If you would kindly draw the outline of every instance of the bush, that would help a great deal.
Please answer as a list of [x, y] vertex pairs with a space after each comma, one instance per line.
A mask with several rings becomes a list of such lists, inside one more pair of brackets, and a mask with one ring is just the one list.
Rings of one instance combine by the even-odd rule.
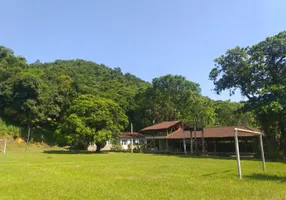
[[138, 151], [141, 153], [146, 153], [147, 151], [147, 145], [145, 144], [141, 144], [143, 145], [139, 145], [139, 147]]
[[113, 144], [110, 150], [114, 152], [121, 152], [125, 151], [122, 146], [121, 144], [115, 144], [114, 146]]
[[4, 136], [19, 137], [21, 134], [21, 128], [16, 126], [7, 124], [0, 118], [0, 136]]
[[[146, 144], [140, 144], [136, 143], [134, 144], [133, 145], [133, 152], [138, 153], [145, 153], [147, 149], [147, 148]], [[128, 152], [131, 152], [131, 144], [129, 144], [128, 147]]]

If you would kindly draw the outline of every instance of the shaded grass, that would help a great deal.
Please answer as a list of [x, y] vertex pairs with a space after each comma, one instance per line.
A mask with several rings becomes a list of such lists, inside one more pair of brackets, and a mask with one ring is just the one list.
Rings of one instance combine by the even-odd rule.
[[[28, 151], [36, 151], [53, 150], [63, 150], [63, 148], [61, 148], [54, 146], [52, 147], [44, 143], [30, 143], [28, 147]], [[16, 140], [8, 140], [7, 145], [7, 152], [24, 152], [26, 148], [26, 144], [25, 142], [19, 143], [16, 142]], [[1, 144], [0, 147], [0, 151], [3, 151], [3, 144]]]
[[285, 181], [286, 173], [286, 163], [267, 162], [267, 172], [263, 173], [261, 169], [261, 162], [246, 160], [241, 161], [242, 166], [243, 180], [238, 180], [236, 172], [236, 160], [201, 158], [166, 155], [139, 154], [119, 153], [85, 154], [61, 152], [38, 153], [40, 152], [19, 153], [15, 152], [7, 155], [0, 155], [0, 199], [121, 199], [286, 199], [286, 185]]

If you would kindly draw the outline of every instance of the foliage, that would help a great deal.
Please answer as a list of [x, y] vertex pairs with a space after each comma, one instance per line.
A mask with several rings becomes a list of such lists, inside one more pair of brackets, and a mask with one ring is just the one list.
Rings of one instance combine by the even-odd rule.
[[83, 94], [90, 94], [101, 97], [110, 99], [118, 103], [125, 113], [129, 113], [136, 105], [134, 97], [139, 90], [143, 90], [150, 84], [145, 82], [131, 74], [123, 74], [119, 68], [113, 69], [95, 63], [82, 60], [69, 60], [67, 61], [59, 60], [49, 63], [42, 63], [38, 60], [34, 63], [27, 65], [25, 59], [14, 55], [13, 51], [4, 47], [0, 47], [0, 115], [4, 118], [22, 126], [27, 127], [28, 124], [31, 129], [40, 128], [44, 130], [48, 129], [54, 131], [62, 120], [74, 99]]
[[141, 125], [140, 128], [142, 128], [156, 122], [181, 119], [191, 102], [193, 96], [200, 96], [201, 89], [198, 84], [191, 81], [186, 80], [186, 78], [182, 76], [176, 75], [172, 75], [168, 74], [168, 75], [153, 79], [152, 83], [152, 87], [147, 88], [145, 91], [141, 91], [136, 95], [136, 100], [138, 107], [134, 114], [133, 112], [134, 121], [141, 121]]
[[185, 114], [183, 116], [184, 121], [191, 122], [192, 125], [205, 127], [206, 126], [212, 126], [215, 124], [216, 116], [215, 110], [214, 101], [213, 101], [207, 97], [201, 96], [199, 95], [195, 95], [191, 98], [191, 102], [185, 110]]
[[67, 111], [66, 116], [63, 120], [58, 129], [56, 133], [61, 137], [63, 136], [68, 143], [72, 143], [74, 147], [82, 148], [86, 149], [90, 142], [95, 142], [97, 146], [97, 151], [100, 151], [100, 148], [111, 138], [112, 134], [119, 134], [124, 129], [128, 122], [127, 116], [126, 116], [121, 108], [116, 103], [111, 100], [98, 97], [90, 95], [82, 95], [74, 100], [71, 106]]
[[23, 68], [27, 66], [25, 58], [20, 56], [14, 56], [14, 52], [10, 49], [3, 46], [0, 46], [0, 68], [4, 68], [19, 67]]
[[146, 88], [149, 84], [142, 80], [128, 73], [123, 74], [119, 68], [112, 69], [102, 64], [98, 64], [93, 62], [77, 59], [79, 60], [57, 60], [51, 63], [37, 64], [35, 63], [31, 65], [35, 68], [39, 68], [43, 70], [47, 75], [53, 79], [60, 76], [66, 76], [71, 78], [75, 83], [76, 87], [76, 91], [80, 94], [88, 94], [97, 95], [104, 98], [111, 99], [119, 104], [124, 110], [128, 110], [132, 108], [135, 102], [133, 98], [136, 94], [138, 90]]
[[225, 126], [242, 125], [250, 127], [256, 127], [258, 126], [256, 121], [255, 120], [255, 116], [253, 112], [243, 112], [243, 108], [244, 104], [243, 103], [227, 101], [216, 101], [215, 100], [214, 105], [216, 116], [215, 126]]
[[111, 151], [116, 152], [123, 152], [124, 150], [121, 144], [115, 144], [111, 146]]
[[[104, 145], [104, 141], [111, 137], [115, 142], [118, 138], [118, 132], [124, 128], [127, 132], [128, 127], [124, 126], [115, 128], [113, 124], [109, 123], [109, 128], [101, 129], [95, 128], [86, 121], [87, 117], [79, 113], [82, 107], [92, 110], [87, 104], [82, 105], [83, 102], [94, 102], [88, 97], [102, 99], [103, 105], [110, 100], [116, 104], [116, 110], [111, 112], [117, 112], [128, 117], [128, 121], [133, 123], [135, 132], [154, 123], [169, 120], [186, 119], [192, 122], [200, 123], [201, 120], [208, 126], [224, 124], [235, 124], [241, 122], [233, 120], [227, 123], [220, 118], [222, 111], [218, 109], [215, 101], [201, 95], [201, 90], [198, 84], [178, 75], [168, 75], [152, 79], [152, 84], [148, 83], [129, 73], [123, 74], [120, 68], [111, 69], [105, 65], [83, 60], [57, 60], [53, 62], [43, 63], [38, 60], [34, 63], [27, 64], [25, 58], [14, 55], [13, 50], [0, 46], [0, 116], [5, 121], [10, 121], [30, 133], [34, 141], [47, 141], [51, 144], [56, 143], [53, 137], [55, 132], [57, 143], [63, 145], [68, 145], [72, 142], [83, 148], [91, 141], [96, 140], [99, 145]], [[104, 118], [109, 121], [107, 114], [94, 115], [96, 123]], [[246, 118], [254, 118], [248, 114]], [[88, 99], [78, 100], [84, 97]], [[98, 137], [94, 138], [95, 132]], [[76, 141], [75, 136], [80, 138]]]
[[216, 66], [210, 73], [210, 79], [213, 80], [217, 93], [227, 89], [231, 92], [229, 93], [233, 95], [236, 89], [240, 89], [242, 95], [246, 96], [248, 99], [245, 105], [245, 110], [250, 110], [254, 111], [265, 133], [270, 144], [268, 147], [270, 151], [282, 151], [286, 156], [286, 70], [286, 30], [257, 44], [250, 47], [243, 48], [239, 47], [228, 50], [225, 55], [215, 59]]
[[142, 153], [146, 153], [147, 151], [147, 144], [135, 144], [134, 148], [134, 152]]
[[2, 136], [3, 137], [9, 136], [12, 137], [17, 137], [21, 135], [21, 128], [13, 125], [10, 125], [6, 123], [0, 118], [0, 140]]
[[186, 107], [189, 106], [190, 101], [192, 95], [200, 95], [201, 90], [198, 84], [187, 80], [183, 76], [173, 75], [168, 75], [153, 79], [153, 101], [154, 107], [153, 107], [155, 115], [155, 120], [161, 121], [179, 119], [181, 115], [185, 112]]
[[[146, 153], [147, 151], [147, 145], [145, 144], [133, 143], [133, 153]], [[128, 152], [131, 152], [131, 149], [132, 145], [130, 144], [126, 145], [128, 146], [128, 148], [127, 150], [124, 151]]]

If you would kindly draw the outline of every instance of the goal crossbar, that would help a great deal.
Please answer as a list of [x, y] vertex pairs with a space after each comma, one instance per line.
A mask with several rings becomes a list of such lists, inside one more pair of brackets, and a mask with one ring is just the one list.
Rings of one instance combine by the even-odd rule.
[[242, 129], [236, 128], [234, 129], [241, 132], [245, 132], [257, 135], [262, 135], [262, 133], [257, 131], [253, 131], [245, 129]]
[[234, 129], [235, 145], [236, 154], [237, 162], [238, 176], [241, 180], [242, 176], [241, 170], [240, 157], [239, 147], [238, 138], [238, 132], [244, 132], [256, 135], [258, 135], [260, 140], [260, 145], [262, 161], [262, 165], [263, 171], [266, 171], [265, 161], [263, 145], [263, 140], [262, 138], [263, 134], [261, 132], [248, 130], [246, 129], [242, 129], [236, 128]]

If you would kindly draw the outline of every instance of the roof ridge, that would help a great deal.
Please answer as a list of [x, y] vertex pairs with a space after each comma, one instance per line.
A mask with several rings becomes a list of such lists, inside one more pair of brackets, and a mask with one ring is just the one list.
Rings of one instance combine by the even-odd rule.
[[204, 128], [228, 128], [232, 127], [245, 126], [243, 125], [232, 125], [230, 126], [221, 126], [207, 127]]
[[171, 127], [181, 122], [181, 120], [174, 120], [172, 121], [165, 121], [155, 124], [152, 125], [144, 128], [139, 131], [139, 132], [149, 130], [155, 130], [166, 129]]

